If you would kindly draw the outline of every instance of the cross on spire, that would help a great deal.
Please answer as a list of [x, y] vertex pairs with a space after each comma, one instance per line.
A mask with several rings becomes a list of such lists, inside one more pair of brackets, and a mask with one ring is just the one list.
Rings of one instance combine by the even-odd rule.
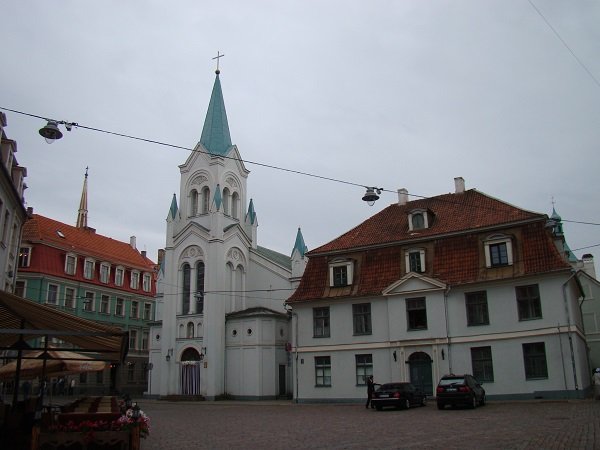
[[224, 54], [220, 54], [218, 50], [217, 56], [212, 58], [213, 60], [216, 59], [217, 61], [217, 65], [216, 74], [218, 74], [220, 73], [219, 66], [219, 60], [220, 58], [225, 56]]

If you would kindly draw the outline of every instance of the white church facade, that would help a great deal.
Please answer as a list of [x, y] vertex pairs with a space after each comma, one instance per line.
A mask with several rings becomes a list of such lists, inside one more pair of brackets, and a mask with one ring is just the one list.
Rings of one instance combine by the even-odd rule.
[[156, 320], [151, 328], [148, 394], [155, 397], [182, 396], [202, 396], [209, 400], [225, 395], [240, 399], [266, 399], [292, 395], [290, 318], [283, 305], [300, 279], [306, 263], [304, 256], [306, 249], [299, 229], [291, 257], [260, 246], [256, 243], [258, 222], [252, 199], [248, 199], [247, 182], [249, 173], [236, 146], [232, 146], [219, 76], [218, 69], [200, 141], [185, 163], [179, 166], [181, 175], [179, 201], [174, 193], [167, 219], [166, 243], [158, 277]]

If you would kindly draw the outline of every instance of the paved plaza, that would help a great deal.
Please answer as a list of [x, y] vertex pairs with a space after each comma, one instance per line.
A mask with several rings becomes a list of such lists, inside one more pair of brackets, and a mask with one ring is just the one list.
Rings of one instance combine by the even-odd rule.
[[467, 409], [438, 410], [434, 403], [408, 410], [386, 410], [378, 412], [357, 404], [296, 404], [288, 402], [170, 402], [151, 400], [139, 400], [142, 408], [151, 418], [151, 435], [142, 442], [142, 450], [167, 449], [298, 449], [302, 448], [351, 449], [383, 448], [432, 449], [600, 449], [600, 401], [584, 400], [558, 401], [489, 402], [486, 406], [473, 410]]

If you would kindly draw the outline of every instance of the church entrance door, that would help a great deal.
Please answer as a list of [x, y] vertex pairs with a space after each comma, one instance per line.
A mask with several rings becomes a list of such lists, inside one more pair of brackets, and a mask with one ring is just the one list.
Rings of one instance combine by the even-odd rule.
[[201, 357], [197, 350], [193, 348], [187, 348], [182, 354], [180, 368], [180, 390], [182, 395], [200, 395], [200, 379]]

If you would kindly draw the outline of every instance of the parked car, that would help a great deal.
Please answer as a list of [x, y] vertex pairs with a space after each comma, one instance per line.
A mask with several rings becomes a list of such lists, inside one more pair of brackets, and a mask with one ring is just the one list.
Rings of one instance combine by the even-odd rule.
[[427, 397], [425, 393], [415, 387], [415, 386], [408, 382], [396, 382], [383, 384], [373, 393], [372, 402], [373, 406], [380, 412], [384, 407], [393, 407], [407, 409], [414, 405], [425, 406]]
[[436, 391], [436, 397], [438, 409], [444, 409], [446, 405], [456, 406], [457, 405], [463, 405], [474, 408], [485, 405], [486, 398], [484, 389], [478, 381], [473, 376], [468, 374], [460, 375], [449, 374], [442, 377], [439, 382]]

